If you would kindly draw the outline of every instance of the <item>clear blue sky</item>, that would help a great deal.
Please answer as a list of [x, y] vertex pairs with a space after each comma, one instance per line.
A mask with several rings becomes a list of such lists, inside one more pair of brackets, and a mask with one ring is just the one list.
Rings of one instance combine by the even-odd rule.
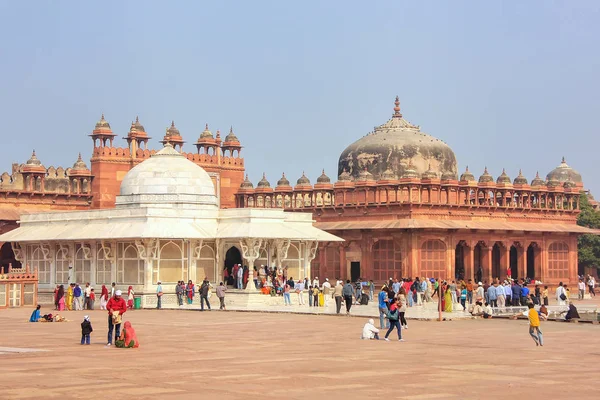
[[190, 151], [205, 125], [226, 132], [231, 124], [242, 142], [249, 176], [256, 185], [264, 170], [273, 186], [284, 170], [293, 184], [304, 170], [314, 184], [323, 167], [334, 181], [340, 151], [391, 116], [394, 96], [400, 95], [404, 117], [453, 147], [462, 172], [467, 164], [477, 177], [486, 165], [495, 177], [505, 168], [513, 179], [521, 168], [530, 181], [538, 170], [544, 175], [566, 157], [568, 163], [581, 172], [587, 187], [600, 196], [600, 177], [596, 172], [600, 142], [598, 118], [600, 111], [600, 1], [256, 1], [0, 1], [0, 106], [4, 143], [0, 148], [1, 170], [9, 170], [12, 162], [25, 162], [34, 147], [45, 166], [72, 166], [80, 150], [89, 164], [93, 144], [88, 136], [103, 111], [117, 135], [124, 136], [137, 114], [157, 147], [172, 118], [187, 142], [183, 149]]

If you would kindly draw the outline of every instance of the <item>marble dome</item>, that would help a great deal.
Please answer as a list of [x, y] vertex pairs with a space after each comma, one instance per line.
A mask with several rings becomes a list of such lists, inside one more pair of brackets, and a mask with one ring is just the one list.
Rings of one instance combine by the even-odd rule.
[[164, 148], [130, 170], [125, 176], [120, 187], [120, 193], [116, 200], [116, 207], [133, 206], [149, 206], [190, 208], [203, 208], [218, 209], [218, 201], [212, 180], [206, 171], [186, 158], [171, 146], [168, 142]]
[[356, 179], [365, 168], [378, 180], [387, 169], [391, 170], [398, 176], [402, 176], [410, 164], [419, 176], [428, 171], [440, 176], [446, 173], [457, 174], [457, 163], [455, 155], [451, 148], [444, 142], [421, 131], [419, 126], [413, 125], [402, 117], [400, 110], [398, 97], [396, 97], [394, 113], [391, 119], [384, 124], [374, 128], [374, 132], [370, 133], [353, 143], [344, 150], [340, 156], [338, 164], [338, 175], [347, 170]]

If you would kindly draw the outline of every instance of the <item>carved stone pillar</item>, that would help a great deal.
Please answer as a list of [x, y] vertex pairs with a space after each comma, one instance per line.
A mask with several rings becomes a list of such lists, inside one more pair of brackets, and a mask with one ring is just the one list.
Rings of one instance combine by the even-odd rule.
[[240, 246], [242, 250], [242, 254], [243, 258], [247, 261], [249, 270], [248, 284], [246, 286], [246, 292], [256, 292], [257, 290], [254, 286], [251, 281], [251, 271], [254, 265], [254, 261], [260, 256], [260, 251], [262, 247], [263, 243], [263, 239], [252, 238], [240, 239]]

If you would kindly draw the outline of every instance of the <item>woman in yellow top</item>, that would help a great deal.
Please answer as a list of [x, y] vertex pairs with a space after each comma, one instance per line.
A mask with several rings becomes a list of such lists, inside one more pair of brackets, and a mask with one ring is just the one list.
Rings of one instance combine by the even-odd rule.
[[70, 311], [72, 310], [72, 306], [74, 297], [73, 288], [70, 284], [68, 287], [68, 288], [65, 301], [67, 309]]
[[320, 287], [316, 286], [312, 288], [313, 304], [314, 307], [318, 307], [319, 305], [319, 288]]
[[544, 290], [542, 292], [543, 305], [548, 306], [548, 286], [544, 286]]

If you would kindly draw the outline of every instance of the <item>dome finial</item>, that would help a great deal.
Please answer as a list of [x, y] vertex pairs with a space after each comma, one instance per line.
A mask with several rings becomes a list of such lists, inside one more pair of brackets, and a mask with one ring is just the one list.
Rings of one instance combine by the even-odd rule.
[[402, 114], [400, 112], [400, 105], [399, 96], [396, 96], [395, 101], [394, 113], [394, 117], [402, 118]]
[[175, 127], [174, 122], [174, 120], [172, 120], [171, 127], [174, 128]]
[[566, 161], [564, 156], [563, 155], [561, 163], [564, 164], [566, 164]]
[[139, 123], [139, 118], [137, 115], [136, 118], [135, 122], [136, 124]]

